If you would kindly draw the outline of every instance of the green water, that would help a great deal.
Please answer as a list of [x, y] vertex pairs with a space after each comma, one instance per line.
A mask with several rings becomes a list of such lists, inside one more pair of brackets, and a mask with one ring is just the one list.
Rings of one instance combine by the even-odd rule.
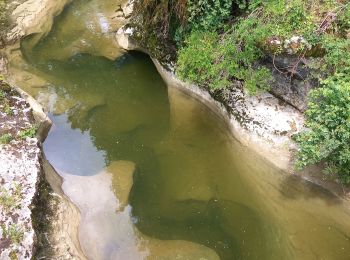
[[[122, 54], [113, 61], [102, 57], [91, 55], [91, 50], [69, 52], [64, 47], [77, 38], [73, 25], [85, 20], [83, 16], [73, 19], [82, 8], [82, 1], [75, 1], [56, 20], [53, 31], [38, 43], [33, 44], [34, 35], [27, 38], [22, 42], [22, 52], [27, 62], [26, 70], [44, 79], [48, 83], [40, 89], [32, 89], [32, 93], [49, 111], [54, 125], [44, 145], [45, 154], [54, 167], [65, 176], [70, 175], [85, 178], [96, 176], [113, 162], [122, 160], [134, 162], [136, 167], [129, 199], [130, 221], [143, 235], [162, 240], [181, 240], [190, 241], [212, 248], [223, 259], [350, 259], [350, 214], [340, 201], [324, 191], [308, 183], [284, 174], [232, 138], [224, 122], [208, 108], [196, 100], [170, 87], [169, 91], [148, 57], [137, 53]], [[103, 245], [115, 244], [116, 251], [120, 250], [117, 245], [120, 241], [100, 234], [96, 237], [85, 237], [81, 239], [100, 239]], [[99, 194], [93, 185], [86, 187], [86, 193]], [[101, 249], [99, 259], [114, 259]], [[118, 220], [118, 212], [112, 211], [108, 218]], [[78, 185], [67, 178], [67, 185]], [[65, 53], [60, 57], [60, 45]], [[83, 195], [77, 203], [84, 203]], [[130, 256], [123, 259], [134, 259]], [[111, 175], [115, 183], [116, 177]]]

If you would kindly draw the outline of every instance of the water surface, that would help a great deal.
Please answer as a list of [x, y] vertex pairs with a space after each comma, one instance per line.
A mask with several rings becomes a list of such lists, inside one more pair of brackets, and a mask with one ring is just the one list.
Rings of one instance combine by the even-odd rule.
[[110, 50], [114, 55], [97, 56], [102, 54], [93, 47], [101, 40], [105, 42], [110, 40], [108, 17], [111, 1], [89, 1], [86, 6], [83, 1], [74, 1], [57, 20], [51, 33], [37, 43], [35, 37], [29, 37], [22, 42], [22, 52], [27, 62], [23, 69], [46, 82], [41, 88], [33, 88], [27, 83], [21, 82], [49, 111], [54, 125], [44, 146], [45, 154], [52, 164], [64, 178], [64, 190], [82, 212], [82, 220], [80, 228], [80, 240], [85, 253], [92, 259], [199, 259], [263, 259], [350, 259], [350, 213], [342, 202], [325, 191], [295, 177], [284, 174], [232, 138], [224, 122], [203, 104], [173, 88], [166, 86], [147, 56], [135, 53], [126, 54], [119, 50]]

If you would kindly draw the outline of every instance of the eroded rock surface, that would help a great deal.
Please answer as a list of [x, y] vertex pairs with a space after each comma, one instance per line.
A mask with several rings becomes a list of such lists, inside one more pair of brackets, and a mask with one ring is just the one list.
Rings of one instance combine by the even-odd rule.
[[36, 231], [37, 239], [35, 257], [35, 259], [62, 259], [85, 260], [86, 258], [81, 249], [78, 239], [78, 228], [80, 221], [80, 213], [76, 206], [66, 197], [61, 188], [62, 183], [62, 179], [53, 168], [48, 161], [44, 157], [42, 164], [45, 172], [45, 176], [42, 176], [42, 180], [39, 185], [40, 195], [37, 199], [36, 206], [33, 211], [34, 223], [34, 227]]
[[1, 227], [0, 244], [0, 259], [16, 259], [29, 259], [33, 256], [34, 250], [35, 233], [33, 229], [31, 214], [34, 199], [38, 193], [37, 189], [42, 171], [41, 164], [42, 154], [40, 141], [36, 134], [37, 129], [31, 107], [17, 92], [13, 90], [5, 83], [1, 80], [0, 97], [0, 179], [1, 184], [0, 193], [0, 223]]
[[311, 63], [313, 59], [299, 58], [298, 56], [288, 55], [281, 55], [276, 57], [272, 56], [269, 56], [261, 63], [267, 67], [271, 71], [273, 78], [270, 87], [271, 87], [270, 91], [272, 94], [296, 108], [302, 112], [307, 109], [308, 101], [308, 95], [311, 90], [319, 86], [319, 82], [314, 75], [317, 75], [317, 72], [312, 70], [307, 67], [307, 64]]
[[25, 36], [35, 33], [46, 33], [52, 26], [53, 22], [53, 18], [62, 11], [64, 7], [71, 0], [61, 0], [57, 1], [45, 0], [29, 0], [25, 1], [12, 1], [9, 3], [10, 9], [13, 9], [12, 18], [14, 25], [12, 29], [7, 36], [7, 42], [15, 42]]

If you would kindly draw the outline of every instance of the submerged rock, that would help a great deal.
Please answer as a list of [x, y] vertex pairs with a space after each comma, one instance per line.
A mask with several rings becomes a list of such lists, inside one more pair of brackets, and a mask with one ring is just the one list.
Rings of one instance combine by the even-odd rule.
[[210, 260], [219, 260], [220, 258], [215, 251], [205, 246], [191, 242], [182, 240], [159, 240], [152, 238], [148, 238], [148, 241], [144, 241], [141, 246], [141, 248], [145, 247], [146, 250], [150, 252], [146, 259], [153, 260], [172, 260], [170, 259], [183, 260], [201, 259]]
[[133, 179], [135, 168], [135, 163], [128, 161], [115, 161], [110, 164], [106, 169], [106, 171], [112, 174], [113, 174], [113, 187], [115, 190], [115, 192], [119, 202], [118, 211], [123, 211], [126, 205], [127, 206], [128, 205], [129, 197], [130, 192], [133, 185]]

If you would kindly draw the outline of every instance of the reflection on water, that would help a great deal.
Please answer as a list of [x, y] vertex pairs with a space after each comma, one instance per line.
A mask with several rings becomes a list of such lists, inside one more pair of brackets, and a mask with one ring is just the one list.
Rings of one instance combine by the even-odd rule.
[[[113, 61], [91, 55], [102, 54], [90, 48], [80, 48], [81, 41], [90, 42], [92, 47], [111, 26], [106, 12], [95, 12], [91, 6], [108, 7], [113, 1], [91, 1], [85, 6], [82, 1], [76, 1], [58, 18], [52, 32], [37, 44], [31, 36], [22, 42], [22, 50], [29, 64], [26, 69], [46, 82], [44, 88], [32, 90], [32, 94], [49, 110], [54, 126], [44, 146], [46, 156], [64, 178], [64, 191], [78, 206], [82, 213], [80, 236], [83, 249], [91, 259], [198, 259], [277, 259], [350, 259], [350, 214], [346, 207], [331, 195], [296, 178], [286, 176], [233, 139], [220, 119], [201, 103], [172, 88], [168, 90], [148, 58], [139, 54], [126, 54]], [[70, 26], [77, 23], [77, 27]]]

